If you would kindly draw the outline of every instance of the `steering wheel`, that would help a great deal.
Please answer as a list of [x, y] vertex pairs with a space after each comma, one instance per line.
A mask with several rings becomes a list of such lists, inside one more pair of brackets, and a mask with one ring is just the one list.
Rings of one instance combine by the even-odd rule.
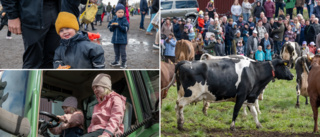
[[[48, 128], [53, 128], [59, 126], [59, 122], [58, 124], [59, 120], [59, 118], [55, 115], [45, 111], [40, 111], [39, 113], [40, 115], [44, 115], [50, 118], [51, 118], [47, 124]], [[53, 121], [55, 121], [55, 124], [53, 124]]]

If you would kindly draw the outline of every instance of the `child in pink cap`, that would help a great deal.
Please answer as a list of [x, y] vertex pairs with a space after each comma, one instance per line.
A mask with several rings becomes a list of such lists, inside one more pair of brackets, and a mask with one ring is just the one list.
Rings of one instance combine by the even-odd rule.
[[84, 116], [82, 111], [77, 109], [77, 105], [78, 103], [76, 98], [72, 96], [71, 96], [67, 98], [66, 98], [63, 103], [62, 108], [64, 110], [65, 114], [61, 116], [56, 116], [60, 119], [59, 123], [61, 122], [60, 126], [53, 128], [49, 128], [49, 129], [52, 134], [58, 135], [58, 134], [63, 137], [67, 137], [71, 136], [74, 137], [78, 137], [82, 135], [83, 134], [84, 126]]
[[100, 74], [96, 76], [97, 77], [93, 80], [92, 87], [95, 95], [99, 103], [96, 105], [94, 107], [91, 123], [89, 127], [88, 128], [88, 134], [86, 134], [82, 137], [106, 137], [117, 136], [123, 134], [124, 130], [123, 119], [125, 111], [125, 107], [126, 99], [124, 96], [120, 95], [112, 90], [111, 85], [112, 85], [111, 78], [109, 75], [105, 74]]

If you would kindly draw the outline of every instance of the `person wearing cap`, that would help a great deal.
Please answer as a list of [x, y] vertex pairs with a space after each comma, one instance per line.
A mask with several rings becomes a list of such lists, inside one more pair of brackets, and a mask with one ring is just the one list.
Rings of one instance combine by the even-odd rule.
[[60, 126], [53, 128], [49, 128], [49, 130], [52, 134], [59, 135], [61, 136], [59, 137], [81, 137], [79, 136], [83, 135], [84, 129], [84, 116], [82, 111], [78, 109], [77, 108], [78, 102], [76, 98], [72, 96], [70, 96], [65, 99], [62, 105], [62, 108], [65, 114], [60, 116], [57, 116], [59, 119]]
[[274, 41], [274, 53], [278, 55], [280, 55], [280, 53], [282, 46], [282, 42], [285, 28], [281, 17], [279, 17], [278, 20], [278, 28], [273, 30], [271, 34], [274, 37], [272, 37]]
[[173, 22], [173, 28], [174, 36], [175, 36], [177, 40], [181, 40], [181, 36], [180, 25], [178, 22], [176, 17], [174, 17], [173, 20], [172, 24]]
[[307, 43], [308, 42], [304, 41], [302, 43], [302, 49], [301, 50], [302, 56], [307, 56], [308, 53], [309, 55], [309, 46], [308, 48]]
[[124, 128], [123, 119], [125, 111], [126, 97], [123, 96], [119, 94], [112, 90], [112, 84], [111, 77], [110, 75], [101, 73], [97, 75], [94, 79], [92, 83], [92, 88], [98, 102], [94, 107], [92, 116], [91, 123], [87, 130], [87, 134], [86, 134], [81, 137], [107, 137], [118, 136], [124, 133]]
[[181, 39], [188, 40], [189, 40], [189, 36], [188, 33], [189, 35], [189, 30], [187, 26], [184, 26], [184, 30], [181, 36]]
[[[113, 34], [111, 42], [111, 43], [115, 44], [113, 45], [115, 56], [115, 57], [114, 61], [109, 64], [113, 67], [117, 67], [120, 66], [121, 69], [123, 69], [127, 68], [127, 56], [126, 49], [128, 41], [127, 38], [127, 33], [129, 29], [129, 24], [125, 16], [124, 17], [125, 9], [124, 5], [123, 5], [119, 3], [116, 7], [116, 17], [111, 20], [108, 25], [109, 30], [112, 32], [113, 32]], [[121, 58], [121, 65], [120, 62], [120, 56]]]
[[316, 49], [317, 49], [314, 42], [313, 41], [311, 42], [310, 43], [308, 47], [309, 47], [309, 52], [315, 54], [316, 53]]
[[58, 68], [60, 66], [64, 66], [69, 65], [72, 69], [76, 69], [99, 68], [105, 68], [104, 62], [105, 64], [104, 51], [101, 46], [91, 42], [88, 38], [88, 34], [86, 32], [78, 31], [79, 27], [76, 16], [68, 12], [60, 12], [55, 23], [56, 33], [61, 37], [60, 45], [55, 51], [53, 62], [54, 68]]
[[256, 52], [258, 47], [259, 41], [257, 37], [257, 32], [258, 31], [254, 30], [252, 35], [248, 38], [247, 45], [247, 56], [253, 59], [254, 59], [253, 57], [255, 52]]
[[306, 22], [306, 25], [304, 31], [305, 41], [306, 39], [307, 43], [310, 43], [312, 40], [313, 42], [316, 35], [315, 30], [313, 26], [314, 25], [310, 25], [310, 21], [308, 20], [306, 20], [305, 24]]

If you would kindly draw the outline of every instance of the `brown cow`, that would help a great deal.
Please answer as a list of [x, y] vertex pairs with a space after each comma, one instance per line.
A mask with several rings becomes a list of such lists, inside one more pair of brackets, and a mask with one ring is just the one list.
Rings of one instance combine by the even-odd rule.
[[195, 54], [193, 45], [190, 41], [186, 40], [179, 40], [176, 44], [175, 52], [176, 62], [179, 62], [183, 60], [193, 61], [194, 59]]
[[175, 75], [174, 70], [175, 72], [175, 64], [173, 64], [169, 59], [169, 63], [163, 62], [161, 62], [161, 100], [165, 98], [166, 98], [167, 94], [168, 91], [172, 84], [174, 83]]
[[307, 57], [311, 60], [311, 67], [312, 67], [309, 73], [308, 80], [308, 92], [310, 99], [311, 106], [313, 111], [314, 125], [314, 131], [312, 132], [317, 132], [318, 130], [317, 122], [318, 118], [318, 108], [320, 105], [320, 83], [319, 85], [320, 77], [320, 55], [317, 55], [312, 59], [309, 58], [311, 57]]

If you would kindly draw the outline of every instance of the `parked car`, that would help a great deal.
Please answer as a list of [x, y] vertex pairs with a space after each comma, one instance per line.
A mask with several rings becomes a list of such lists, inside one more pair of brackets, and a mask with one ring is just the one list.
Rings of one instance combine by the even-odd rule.
[[[58, 126], [56, 115], [62, 115], [63, 113], [61, 106], [64, 99], [70, 96], [76, 97], [78, 101], [78, 108], [84, 112], [85, 120], [85, 131], [90, 124], [94, 105], [98, 103], [92, 90], [91, 84], [95, 76], [101, 73], [109, 74], [112, 78], [112, 89], [118, 93], [126, 97], [126, 109], [123, 123], [125, 128], [124, 135], [129, 137], [138, 136], [142, 137], [155, 136], [159, 136], [159, 71], [43, 71], [39, 70], [23, 71], [18, 71], [9, 70], [0, 72], [0, 82], [4, 81], [7, 83], [3, 93], [8, 95], [8, 99], [3, 104], [3, 106], [11, 106], [12, 102], [10, 97], [13, 97], [19, 93], [22, 93], [20, 99], [15, 101], [21, 104], [19, 108], [23, 114], [19, 114], [24, 120], [29, 122], [29, 127], [27, 123], [23, 125], [23, 129], [29, 128], [30, 133], [23, 136], [35, 137], [37, 136], [42, 137], [53, 136], [48, 129], [50, 127]], [[0, 127], [0, 128], [6, 132], [5, 136], [12, 135], [20, 135], [16, 133], [16, 128], [10, 130], [4, 129]], [[6, 125], [12, 127], [19, 127], [19, 121], [10, 126], [0, 120], [0, 125]], [[1, 95], [1, 86], [0, 89], [0, 102], [3, 95]], [[0, 114], [0, 117], [7, 117]]]
[[197, 0], [162, 0], [161, 3], [161, 16], [162, 18], [171, 17], [178, 17], [186, 19], [189, 18], [193, 20], [194, 21], [198, 15], [199, 9], [198, 3]]

